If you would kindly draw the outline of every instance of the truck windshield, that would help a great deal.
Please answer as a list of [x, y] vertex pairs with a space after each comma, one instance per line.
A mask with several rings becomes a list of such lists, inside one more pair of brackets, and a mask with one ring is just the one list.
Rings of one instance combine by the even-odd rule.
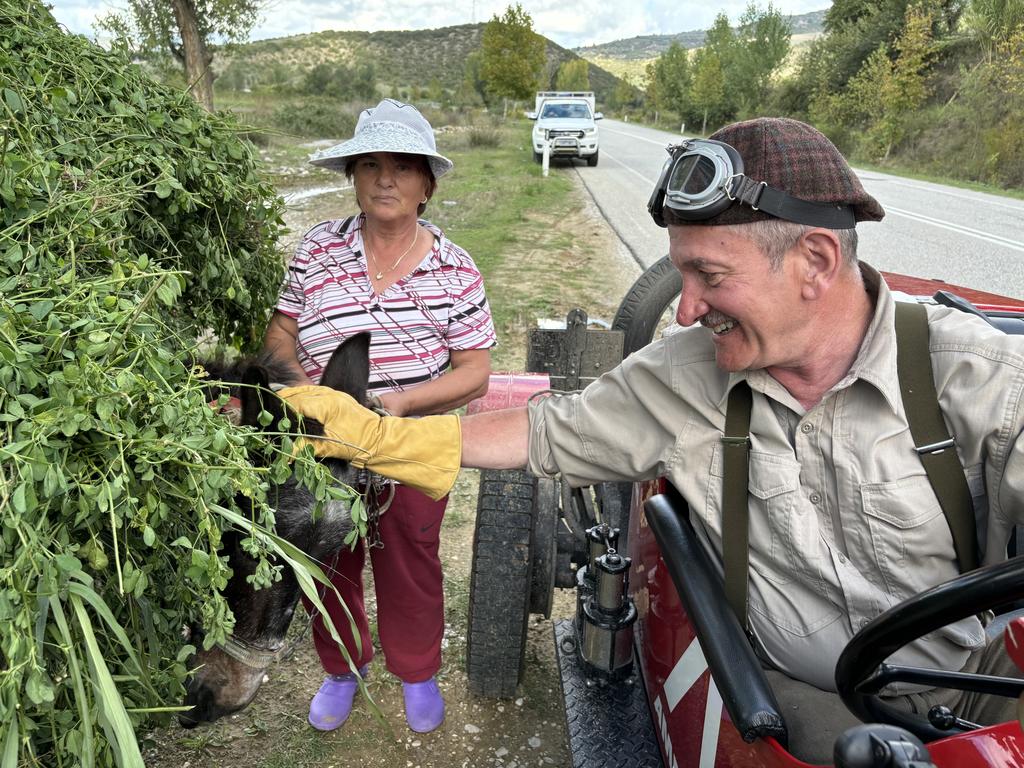
[[590, 108], [585, 104], [581, 103], [577, 104], [549, 104], [544, 106], [541, 114], [541, 118], [556, 118], [587, 119], [591, 118]]

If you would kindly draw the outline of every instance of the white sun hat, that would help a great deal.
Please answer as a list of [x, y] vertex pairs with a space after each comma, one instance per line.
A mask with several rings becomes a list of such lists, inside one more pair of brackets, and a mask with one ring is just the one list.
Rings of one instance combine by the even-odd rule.
[[439, 178], [453, 168], [453, 162], [437, 152], [433, 130], [429, 123], [415, 107], [392, 99], [384, 99], [375, 107], [363, 110], [358, 119], [353, 138], [313, 154], [309, 160], [311, 164], [333, 170], [343, 171], [348, 160], [354, 156], [376, 152], [416, 154], [426, 156], [435, 178]]

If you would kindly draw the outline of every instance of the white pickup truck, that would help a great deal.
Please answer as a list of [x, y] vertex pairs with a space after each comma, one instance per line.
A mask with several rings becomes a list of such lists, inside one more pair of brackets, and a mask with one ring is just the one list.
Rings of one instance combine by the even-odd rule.
[[532, 143], [534, 158], [537, 162], [542, 162], [545, 145], [550, 145], [550, 157], [578, 157], [586, 160], [589, 167], [597, 166], [599, 157], [599, 136], [596, 121], [602, 119], [603, 114], [594, 111], [595, 101], [593, 92], [541, 91], [536, 94], [535, 111], [526, 114], [529, 118], [536, 121], [532, 133]]

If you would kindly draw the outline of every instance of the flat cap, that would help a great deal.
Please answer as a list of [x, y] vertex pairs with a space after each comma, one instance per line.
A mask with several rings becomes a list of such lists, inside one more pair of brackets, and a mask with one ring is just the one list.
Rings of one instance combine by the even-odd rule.
[[[725, 126], [708, 138], [731, 145], [743, 159], [745, 177], [769, 185], [792, 196], [809, 202], [850, 205], [857, 221], [880, 221], [884, 216], [884, 210], [874, 198], [867, 193], [843, 156], [828, 138], [808, 124], [788, 118], [758, 118]], [[677, 223], [712, 225], [722, 225], [746, 223], [774, 218], [770, 215], [742, 204], [734, 204], [714, 218], [705, 221]], [[666, 218], [674, 224], [670, 209], [666, 208]]]

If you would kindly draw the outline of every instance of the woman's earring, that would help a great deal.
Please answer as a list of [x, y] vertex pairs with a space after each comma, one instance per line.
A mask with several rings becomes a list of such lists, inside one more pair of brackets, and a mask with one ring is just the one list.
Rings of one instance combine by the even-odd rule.
[[429, 200], [429, 198], [425, 197], [424, 198], [420, 203], [424, 205], [427, 204]]

